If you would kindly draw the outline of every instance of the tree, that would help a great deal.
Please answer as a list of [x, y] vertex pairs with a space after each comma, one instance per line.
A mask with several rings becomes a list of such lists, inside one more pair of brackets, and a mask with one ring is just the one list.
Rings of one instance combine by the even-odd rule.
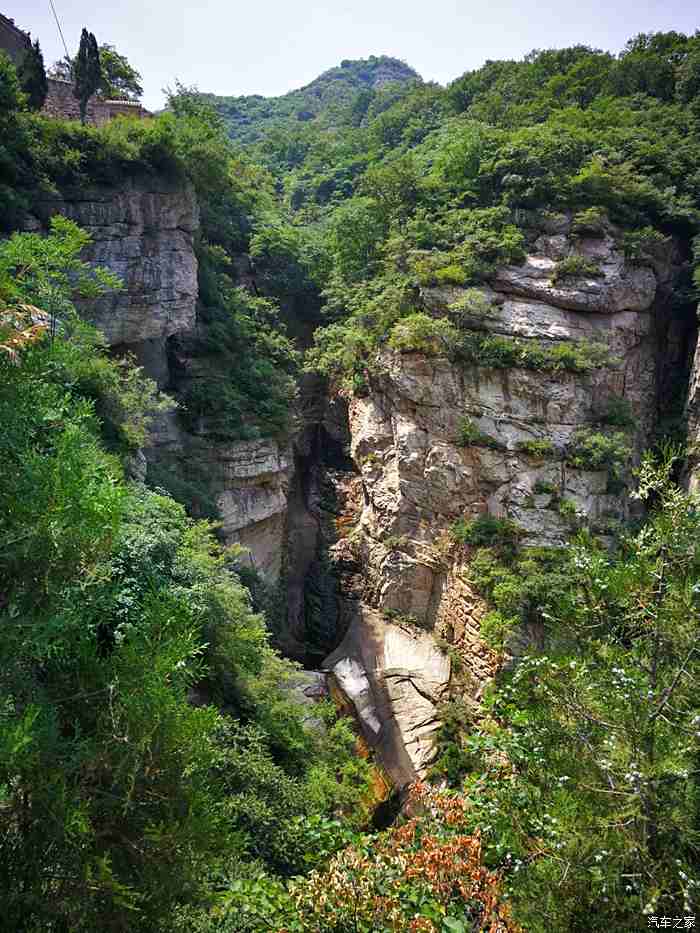
[[[97, 90], [106, 98], [113, 99], [138, 100], [143, 93], [142, 78], [140, 73], [129, 62], [126, 57], [117, 51], [114, 46], [106, 43], [99, 46], [99, 55], [101, 76]], [[72, 59], [67, 55], [53, 63], [49, 71], [51, 77], [66, 81], [72, 81], [79, 56]]]
[[74, 86], [74, 95], [80, 102], [80, 117], [83, 125], [86, 121], [86, 112], [88, 100], [97, 90], [100, 84], [101, 76], [100, 56], [95, 36], [83, 27], [79, 50], [73, 66]]
[[112, 99], [138, 100], [143, 93], [141, 74], [130, 64], [128, 60], [111, 45], [102, 43], [99, 48], [101, 75], [99, 90], [104, 97]]
[[46, 98], [48, 86], [43, 57], [38, 39], [33, 44], [25, 53], [18, 67], [18, 78], [22, 89], [27, 96], [29, 107], [34, 110], [40, 110]]
[[63, 81], [72, 82], [73, 78], [73, 74], [74, 60], [66, 55], [52, 64], [48, 71], [49, 77]]
[[[679, 489], [672, 479], [679, 452], [666, 446], [658, 458], [646, 455], [639, 470], [639, 489], [633, 495], [649, 508], [647, 523], [638, 531], [621, 539], [617, 555], [582, 535], [561, 558], [560, 574], [536, 595], [535, 612], [546, 626], [545, 651], [522, 656], [513, 673], [504, 673], [490, 701], [493, 719], [449, 751], [453, 759], [461, 753], [467, 775], [464, 788], [475, 824], [485, 828], [486, 857], [508, 868], [514, 915], [530, 933], [553, 933], [587, 929], [592, 910], [605, 929], [632, 930], [642, 914], [695, 914], [700, 847], [698, 819], [700, 711], [696, 686], [700, 670], [698, 642], [700, 553], [698, 498]], [[493, 598], [502, 602], [510, 585], [502, 572], [496, 576], [492, 562]], [[538, 572], [521, 561], [517, 569], [524, 575]], [[480, 561], [483, 574], [487, 549]]]

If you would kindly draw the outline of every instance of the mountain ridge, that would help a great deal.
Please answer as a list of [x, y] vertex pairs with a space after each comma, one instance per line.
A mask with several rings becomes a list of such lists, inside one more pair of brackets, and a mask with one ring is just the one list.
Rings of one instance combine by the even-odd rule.
[[338, 65], [326, 70], [306, 85], [281, 95], [267, 97], [262, 95], [219, 95], [203, 92], [202, 97], [214, 106], [225, 122], [231, 137], [245, 143], [255, 142], [272, 126], [291, 126], [324, 119], [339, 108], [350, 105], [355, 97], [363, 91], [370, 95], [394, 85], [423, 84], [421, 76], [403, 60], [385, 55], [371, 55], [363, 59], [345, 59]]

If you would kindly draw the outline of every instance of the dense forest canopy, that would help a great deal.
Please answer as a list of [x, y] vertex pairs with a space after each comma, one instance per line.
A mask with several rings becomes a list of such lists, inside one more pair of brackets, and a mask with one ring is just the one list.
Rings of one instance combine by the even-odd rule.
[[[644, 526], [621, 530], [612, 551], [582, 532], [567, 550], [523, 548], [508, 522], [465, 523], [454, 529], [455, 540], [472, 554], [473, 582], [492, 607], [486, 630], [496, 646], [513, 627], [535, 615], [551, 632], [549, 653], [529, 656], [493, 683], [480, 714], [456, 704], [446, 711], [433, 778], [443, 789], [418, 788], [412, 818], [382, 833], [367, 832], [368, 764], [354, 755], [353, 730], [330, 709], [318, 709], [325, 728], [310, 729], [283, 685], [293, 669], [270, 648], [270, 621], [254, 610], [234, 553], [221, 550], [210, 523], [187, 516], [193, 492], [154, 476], [145, 485], [130, 478], [129, 463], [157, 409], [170, 404], [129, 360], [115, 360], [74, 310], [75, 297], [120, 287], [117, 278], [80, 262], [86, 234], [60, 218], [43, 234], [17, 231], [40, 194], [122, 181], [134, 173], [163, 173], [194, 185], [203, 218], [198, 238], [200, 345], [208, 374], [177, 400], [185, 421], [207, 412], [223, 438], [289, 436], [298, 371], [313, 369], [346, 394], [364, 391], [380, 349], [417, 350], [475, 366], [584, 371], [601, 364], [601, 347], [524, 348], [477, 326], [491, 310], [478, 290], [499, 265], [522, 263], [533, 227], [565, 211], [580, 230], [608, 231], [631, 261], [648, 261], [673, 236], [685, 264], [673, 314], [688, 314], [700, 287], [700, 34], [639, 34], [617, 56], [584, 46], [533, 52], [521, 61], [491, 61], [442, 88], [385, 56], [343, 64], [284, 98], [215, 98], [179, 86], [158, 118], [87, 127], [30, 112], [11, 63], [0, 55], [0, 362], [0, 820], [0, 897], [8, 930], [39, 930], [338, 931], [586, 930], [595, 922], [623, 932], [645, 922], [644, 916], [695, 914], [700, 883], [697, 650], [700, 508], [675, 482], [683, 450], [665, 437], [642, 464], [636, 493], [649, 512]], [[583, 439], [571, 456], [594, 458], [613, 475], [625, 454], [625, 412], [616, 412], [602, 440]], [[464, 287], [463, 304], [440, 316], [423, 305], [422, 288], [442, 284]], [[239, 287], [232, 258], [252, 256], [260, 295]], [[563, 278], [597, 272], [570, 262], [556, 271]], [[310, 349], [289, 337], [314, 332]]]

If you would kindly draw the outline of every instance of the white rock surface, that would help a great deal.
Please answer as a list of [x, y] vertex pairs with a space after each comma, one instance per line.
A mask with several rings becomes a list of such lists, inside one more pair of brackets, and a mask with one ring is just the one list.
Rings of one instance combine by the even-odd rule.
[[401, 788], [425, 773], [435, 754], [435, 734], [440, 725], [438, 707], [449, 685], [451, 670], [450, 660], [436, 646], [431, 635], [415, 626], [389, 621], [367, 606], [360, 606], [344, 640], [324, 664], [336, 686], [353, 708], [363, 734], [397, 787]]

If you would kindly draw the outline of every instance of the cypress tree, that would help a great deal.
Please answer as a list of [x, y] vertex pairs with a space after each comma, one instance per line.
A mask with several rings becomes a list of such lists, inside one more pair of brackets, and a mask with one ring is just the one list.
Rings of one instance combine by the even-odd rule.
[[101, 70], [98, 46], [94, 35], [83, 28], [81, 35], [79, 50], [74, 63], [73, 69], [75, 82], [73, 92], [74, 96], [78, 99], [80, 106], [80, 117], [83, 125], [86, 121], [86, 110], [89, 99], [96, 91], [99, 85], [101, 77]]
[[43, 57], [38, 40], [35, 40], [25, 54], [17, 69], [18, 77], [22, 90], [27, 96], [30, 109], [35, 110], [40, 110], [44, 103], [48, 90], [48, 85]]

